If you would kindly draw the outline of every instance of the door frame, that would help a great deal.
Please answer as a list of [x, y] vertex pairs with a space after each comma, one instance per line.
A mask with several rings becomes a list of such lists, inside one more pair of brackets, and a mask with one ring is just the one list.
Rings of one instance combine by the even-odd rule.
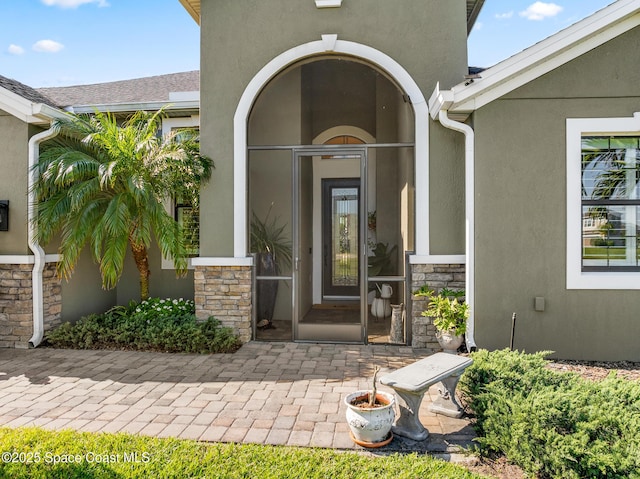
[[310, 158], [330, 154], [337, 156], [342, 155], [351, 157], [358, 156], [360, 165], [360, 189], [359, 214], [360, 218], [366, 218], [367, 199], [367, 149], [365, 145], [350, 146], [344, 145], [315, 145], [311, 146], [293, 147], [292, 152], [293, 169], [292, 182], [293, 201], [292, 216], [292, 236], [294, 265], [292, 269], [293, 293], [292, 303], [293, 311], [292, 317], [293, 341], [303, 341], [339, 343], [337, 342], [365, 344], [367, 336], [367, 291], [367, 266], [366, 254], [367, 222], [359, 220], [360, 289], [359, 287], [361, 311], [359, 324], [333, 325], [329, 328], [325, 325], [301, 324], [300, 311], [300, 288], [299, 267], [301, 254], [300, 247], [300, 213], [299, 209], [300, 195], [300, 163], [303, 158]]
[[[361, 231], [360, 225], [362, 221], [360, 204], [362, 201], [362, 197], [360, 193], [361, 185], [361, 181], [360, 177], [349, 177], [335, 178], [321, 178], [321, 196], [320, 200], [321, 206], [321, 237], [322, 249], [321, 253], [322, 257], [321, 265], [322, 300], [332, 300], [354, 299], [360, 297], [360, 275], [359, 264], [361, 260], [361, 254], [362, 242], [360, 237]], [[356, 254], [358, 263], [357, 280], [357, 286], [334, 286], [330, 284], [334, 272], [333, 261], [327, 262], [327, 257], [329, 253], [327, 250], [327, 243], [331, 243], [330, 237], [333, 233], [332, 220], [333, 222], [332, 196], [330, 194], [334, 188], [351, 188], [357, 190], [357, 250]], [[356, 290], [358, 294], [348, 294]]]

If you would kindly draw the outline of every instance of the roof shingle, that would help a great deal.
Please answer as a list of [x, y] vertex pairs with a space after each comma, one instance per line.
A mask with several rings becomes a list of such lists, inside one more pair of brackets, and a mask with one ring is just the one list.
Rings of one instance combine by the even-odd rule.
[[42, 103], [50, 106], [55, 107], [55, 102], [50, 99], [40, 92], [35, 89], [15, 80], [0, 75], [0, 87], [5, 89], [20, 96], [33, 103]]
[[123, 103], [137, 103], [170, 101], [169, 94], [175, 92], [200, 91], [199, 71], [184, 72], [127, 80], [104, 83], [63, 87], [54, 87], [40, 88], [36, 91], [50, 98], [61, 107], [92, 105], [99, 105]]

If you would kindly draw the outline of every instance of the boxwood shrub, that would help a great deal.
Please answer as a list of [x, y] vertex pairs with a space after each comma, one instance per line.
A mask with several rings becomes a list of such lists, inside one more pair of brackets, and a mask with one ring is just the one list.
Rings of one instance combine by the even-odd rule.
[[588, 381], [573, 373], [556, 372], [545, 367], [547, 352], [527, 354], [506, 350], [490, 352], [482, 350], [473, 354], [474, 364], [465, 371], [461, 380], [460, 389], [474, 414], [479, 443], [484, 452], [499, 452], [524, 469], [528, 474], [546, 478], [640, 478], [640, 382], [621, 379], [614, 374], [599, 382]]
[[239, 348], [240, 341], [230, 328], [223, 327], [213, 316], [202, 322], [196, 320], [194, 302], [189, 300], [152, 298], [141, 303], [132, 302], [127, 306], [117, 306], [104, 313], [85, 316], [75, 323], [66, 322], [46, 335], [46, 344], [54, 347], [84, 349], [121, 349], [172, 352], [205, 353], [233, 352]]

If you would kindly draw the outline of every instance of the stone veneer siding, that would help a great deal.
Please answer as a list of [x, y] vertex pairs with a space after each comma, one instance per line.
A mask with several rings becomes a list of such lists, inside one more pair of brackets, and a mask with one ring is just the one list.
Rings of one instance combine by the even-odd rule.
[[[423, 285], [427, 285], [436, 292], [445, 287], [453, 289], [465, 289], [465, 264], [412, 264], [411, 269], [411, 292], [415, 291]], [[436, 331], [431, 318], [422, 316], [422, 311], [426, 310], [429, 300], [425, 297], [412, 295], [411, 321], [412, 333], [412, 348], [425, 348], [431, 352], [440, 351], [441, 349], [435, 336]]]
[[[33, 264], [0, 264], [0, 348], [27, 348], [29, 340], [33, 334], [32, 276]], [[61, 282], [55, 272], [55, 263], [48, 263], [44, 268], [43, 277], [44, 329], [48, 331], [61, 323], [62, 298], [61, 293]]]
[[252, 268], [248, 266], [195, 266], [194, 280], [196, 315], [198, 319], [204, 320], [211, 316], [219, 320], [222, 325], [232, 328], [238, 335], [242, 343], [251, 340], [252, 333], [251, 322], [252, 294]]

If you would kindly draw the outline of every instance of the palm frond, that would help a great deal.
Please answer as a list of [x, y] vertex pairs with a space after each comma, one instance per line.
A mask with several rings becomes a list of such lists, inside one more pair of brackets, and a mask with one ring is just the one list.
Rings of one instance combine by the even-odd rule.
[[84, 246], [90, 244], [92, 254], [100, 266], [104, 288], [114, 287], [122, 272], [127, 243], [138, 250], [149, 247], [154, 237], [164, 256], [173, 258], [179, 273], [186, 271], [185, 236], [179, 224], [165, 211], [163, 203], [165, 198], [178, 195], [190, 201], [197, 208], [200, 186], [210, 178], [213, 162], [207, 157], [200, 154], [196, 134], [184, 134], [163, 139], [158, 134], [166, 111], [162, 109], [156, 112], [137, 112], [121, 124], [109, 113], [96, 112], [91, 115], [68, 115], [54, 122], [53, 127], [60, 133], [57, 137], [43, 144], [38, 164], [33, 168], [37, 179], [32, 190], [37, 198], [38, 239], [45, 244], [59, 233], [61, 237], [60, 251], [64, 256], [59, 265], [59, 273], [66, 278], [70, 275]]

